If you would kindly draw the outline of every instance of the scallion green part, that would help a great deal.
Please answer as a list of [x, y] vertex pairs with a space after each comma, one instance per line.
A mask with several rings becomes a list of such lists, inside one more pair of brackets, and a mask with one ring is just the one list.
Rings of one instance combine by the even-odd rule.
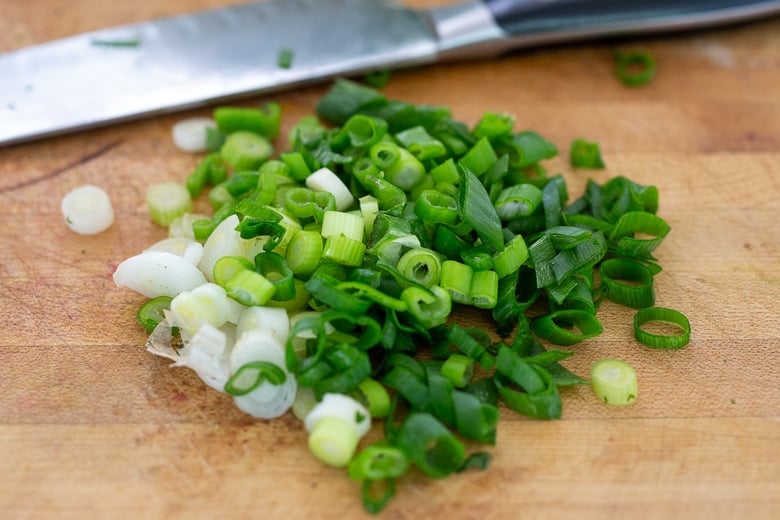
[[290, 48], [284, 48], [280, 49], [277, 55], [277, 67], [284, 69], [288, 69], [292, 67], [294, 55], [294, 51]]
[[[634, 335], [639, 342], [649, 347], [661, 349], [679, 349], [684, 347], [689, 343], [691, 334], [691, 326], [687, 317], [682, 313], [673, 309], [662, 307], [648, 307], [638, 311], [634, 317]], [[657, 326], [660, 330], [651, 330], [651, 326]]]
[[580, 168], [601, 169], [605, 167], [601, 154], [599, 144], [594, 142], [587, 141], [583, 139], [576, 139], [571, 143], [570, 150], [570, 164], [576, 168]]
[[286, 380], [286, 375], [280, 367], [272, 363], [263, 361], [254, 361], [242, 365], [230, 378], [225, 384], [224, 391], [228, 394], [234, 396], [242, 396], [250, 393], [265, 382], [275, 385], [282, 385]]
[[648, 52], [632, 51], [626, 51], [616, 50], [614, 54], [615, 62], [615, 70], [618, 78], [625, 86], [635, 87], [644, 85], [648, 83], [655, 77], [656, 69], [655, 59]]
[[136, 316], [138, 321], [147, 333], [151, 333], [165, 318], [164, 311], [170, 308], [170, 304], [173, 299], [169, 296], [159, 296], [149, 300], [138, 309]]
[[256, 134], [267, 139], [273, 139], [278, 135], [281, 124], [281, 107], [278, 103], [270, 102], [259, 108], [222, 106], [215, 108], [213, 116], [221, 133], [228, 134], [244, 131]]

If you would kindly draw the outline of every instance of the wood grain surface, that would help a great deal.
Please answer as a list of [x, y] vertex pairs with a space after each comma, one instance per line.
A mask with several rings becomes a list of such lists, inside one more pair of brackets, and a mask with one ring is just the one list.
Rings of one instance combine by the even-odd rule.
[[[743, 25], [682, 34], [521, 51], [490, 61], [434, 66], [395, 73], [385, 92], [394, 99], [451, 106], [457, 118], [472, 125], [486, 110], [513, 112], [519, 129], [535, 129], [560, 146], [562, 157], [549, 162], [550, 170], [565, 174], [571, 194], [580, 193], [589, 176], [601, 182], [619, 174], [660, 188], [660, 213], [673, 229], [657, 253], [664, 270], [657, 278], [657, 303], [686, 312], [694, 328], [689, 346], [675, 353], [640, 347], [632, 338], [632, 310], [607, 303], [602, 308], [603, 335], [579, 345], [566, 366], [583, 375], [593, 360], [610, 355], [631, 361], [639, 373], [639, 400], [627, 408], [604, 407], [585, 386], [563, 390], [564, 418], [553, 422], [532, 421], [503, 409], [492, 467], [433, 482], [414, 474], [405, 479], [383, 518], [687, 518], [780, 518], [780, 225], [780, 18]], [[135, 322], [135, 310], [144, 298], [113, 286], [111, 275], [117, 263], [166, 235], [147, 218], [143, 197], [150, 182], [183, 179], [199, 158], [176, 150], [169, 135], [178, 114], [0, 149], [0, 464], [0, 518], [362, 518], [358, 486], [341, 471], [325, 468], [308, 454], [302, 425], [290, 415], [270, 422], [252, 420], [185, 369], [172, 369], [143, 349], [145, 337]], [[228, 3], [217, 0], [33, 1], [0, 0], [0, 51], [102, 27]], [[66, 229], [58, 206], [64, 193], [85, 182], [103, 186], [113, 199], [118, 221], [98, 236], [77, 236]], [[613, 76], [612, 51], [616, 47], [646, 50], [657, 58], [658, 75], [650, 85], [633, 89], [622, 86]], [[608, 168], [603, 171], [572, 170], [565, 161], [569, 142], [579, 136], [600, 142]], [[311, 111], [327, 84], [273, 95], [285, 111], [284, 130]], [[460, 313], [465, 323], [487, 325], [485, 313]]]

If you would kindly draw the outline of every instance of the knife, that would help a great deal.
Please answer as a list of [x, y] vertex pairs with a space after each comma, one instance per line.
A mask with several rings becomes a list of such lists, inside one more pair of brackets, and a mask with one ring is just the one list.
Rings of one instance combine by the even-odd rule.
[[[559, 42], [695, 28], [749, 20], [780, 13], [780, 0], [473, 0], [431, 9], [410, 9], [387, 0], [266, 0], [95, 31], [0, 54], [0, 146], [157, 114], [173, 112], [343, 76], [462, 59], [486, 59], [514, 49]], [[293, 56], [289, 67], [280, 66], [279, 55], [283, 52]]]

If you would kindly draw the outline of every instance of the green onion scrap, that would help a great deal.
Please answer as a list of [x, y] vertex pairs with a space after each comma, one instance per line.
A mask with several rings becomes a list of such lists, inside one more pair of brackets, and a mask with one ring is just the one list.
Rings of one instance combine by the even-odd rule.
[[[176, 218], [168, 232], [189, 244], [187, 261], [171, 252], [142, 253], [115, 273], [116, 284], [139, 291], [150, 300], [138, 311], [138, 320], [154, 337], [161, 326], [179, 327], [178, 365], [190, 366], [213, 387], [232, 395], [243, 411], [268, 419], [290, 410], [306, 422], [311, 452], [326, 464], [343, 468], [360, 484], [365, 510], [376, 514], [388, 504], [410, 470], [438, 479], [469, 468], [486, 469], [491, 455], [472, 446], [495, 444], [501, 407], [541, 421], [562, 417], [565, 387], [590, 384], [601, 400], [620, 405], [636, 399], [635, 373], [616, 362], [594, 364], [591, 383], [566, 369], [562, 363], [574, 352], [554, 348], [592, 341], [604, 330], [596, 312], [605, 301], [635, 308], [634, 330], [637, 341], [654, 348], [679, 349], [690, 341], [690, 322], [678, 311], [655, 306], [654, 277], [662, 271], [653, 255], [671, 228], [658, 214], [658, 190], [618, 176], [602, 184], [590, 180], [581, 196], [571, 198], [562, 174], [549, 174], [542, 162], [556, 156], [559, 148], [532, 130], [514, 131], [515, 117], [488, 112], [471, 127], [453, 118], [449, 109], [388, 99], [376, 89], [347, 80], [337, 80], [316, 106], [317, 116], [305, 116], [284, 139], [278, 138], [282, 108], [273, 102], [262, 108], [217, 107], [213, 146], [180, 187], [157, 188], [149, 197], [150, 217], [161, 226]], [[579, 140], [571, 147], [574, 167], [604, 168], [597, 144]], [[495, 330], [463, 327], [450, 318], [468, 307], [493, 317]], [[384, 436], [369, 445], [359, 445], [374, 419], [384, 422]], [[191, 198], [206, 197], [213, 215], [191, 215]], [[638, 60], [650, 68], [647, 58], [622, 57], [621, 71]], [[663, 334], [652, 322], [663, 322], [677, 331]], [[241, 359], [230, 353], [232, 343], [241, 344]], [[650, 69], [631, 82], [652, 76]]]

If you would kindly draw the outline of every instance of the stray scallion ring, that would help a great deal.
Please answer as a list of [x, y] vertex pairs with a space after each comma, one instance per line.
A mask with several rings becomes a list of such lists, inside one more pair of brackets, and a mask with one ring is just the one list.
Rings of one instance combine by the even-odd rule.
[[597, 397], [605, 403], [618, 406], [630, 404], [636, 400], [638, 390], [636, 373], [632, 366], [621, 360], [605, 358], [594, 362], [591, 367], [591, 386]]
[[603, 262], [599, 267], [599, 271], [602, 281], [607, 288], [606, 297], [614, 302], [639, 309], [652, 306], [655, 300], [652, 274], [646, 266], [638, 261], [626, 258], [612, 258]]
[[[688, 318], [680, 312], [673, 309], [661, 307], [648, 307], [637, 312], [634, 317], [634, 334], [636, 339], [641, 343], [651, 348], [668, 349], [679, 349], [687, 345], [690, 341], [691, 327]], [[642, 327], [650, 322], [663, 322], [679, 328], [680, 330], [679, 334], [665, 334], [650, 332]]]
[[649, 54], [645, 52], [633, 52], [615, 51], [615, 59], [616, 73], [620, 81], [625, 85], [634, 87], [643, 85], [652, 80], [655, 75], [656, 69], [654, 58]]
[[[602, 325], [596, 317], [588, 312], [576, 309], [564, 309], [549, 313], [533, 320], [531, 325], [534, 332], [540, 337], [546, 339], [555, 345], [571, 345], [600, 334], [603, 330]], [[570, 324], [572, 329], [564, 326]]]

